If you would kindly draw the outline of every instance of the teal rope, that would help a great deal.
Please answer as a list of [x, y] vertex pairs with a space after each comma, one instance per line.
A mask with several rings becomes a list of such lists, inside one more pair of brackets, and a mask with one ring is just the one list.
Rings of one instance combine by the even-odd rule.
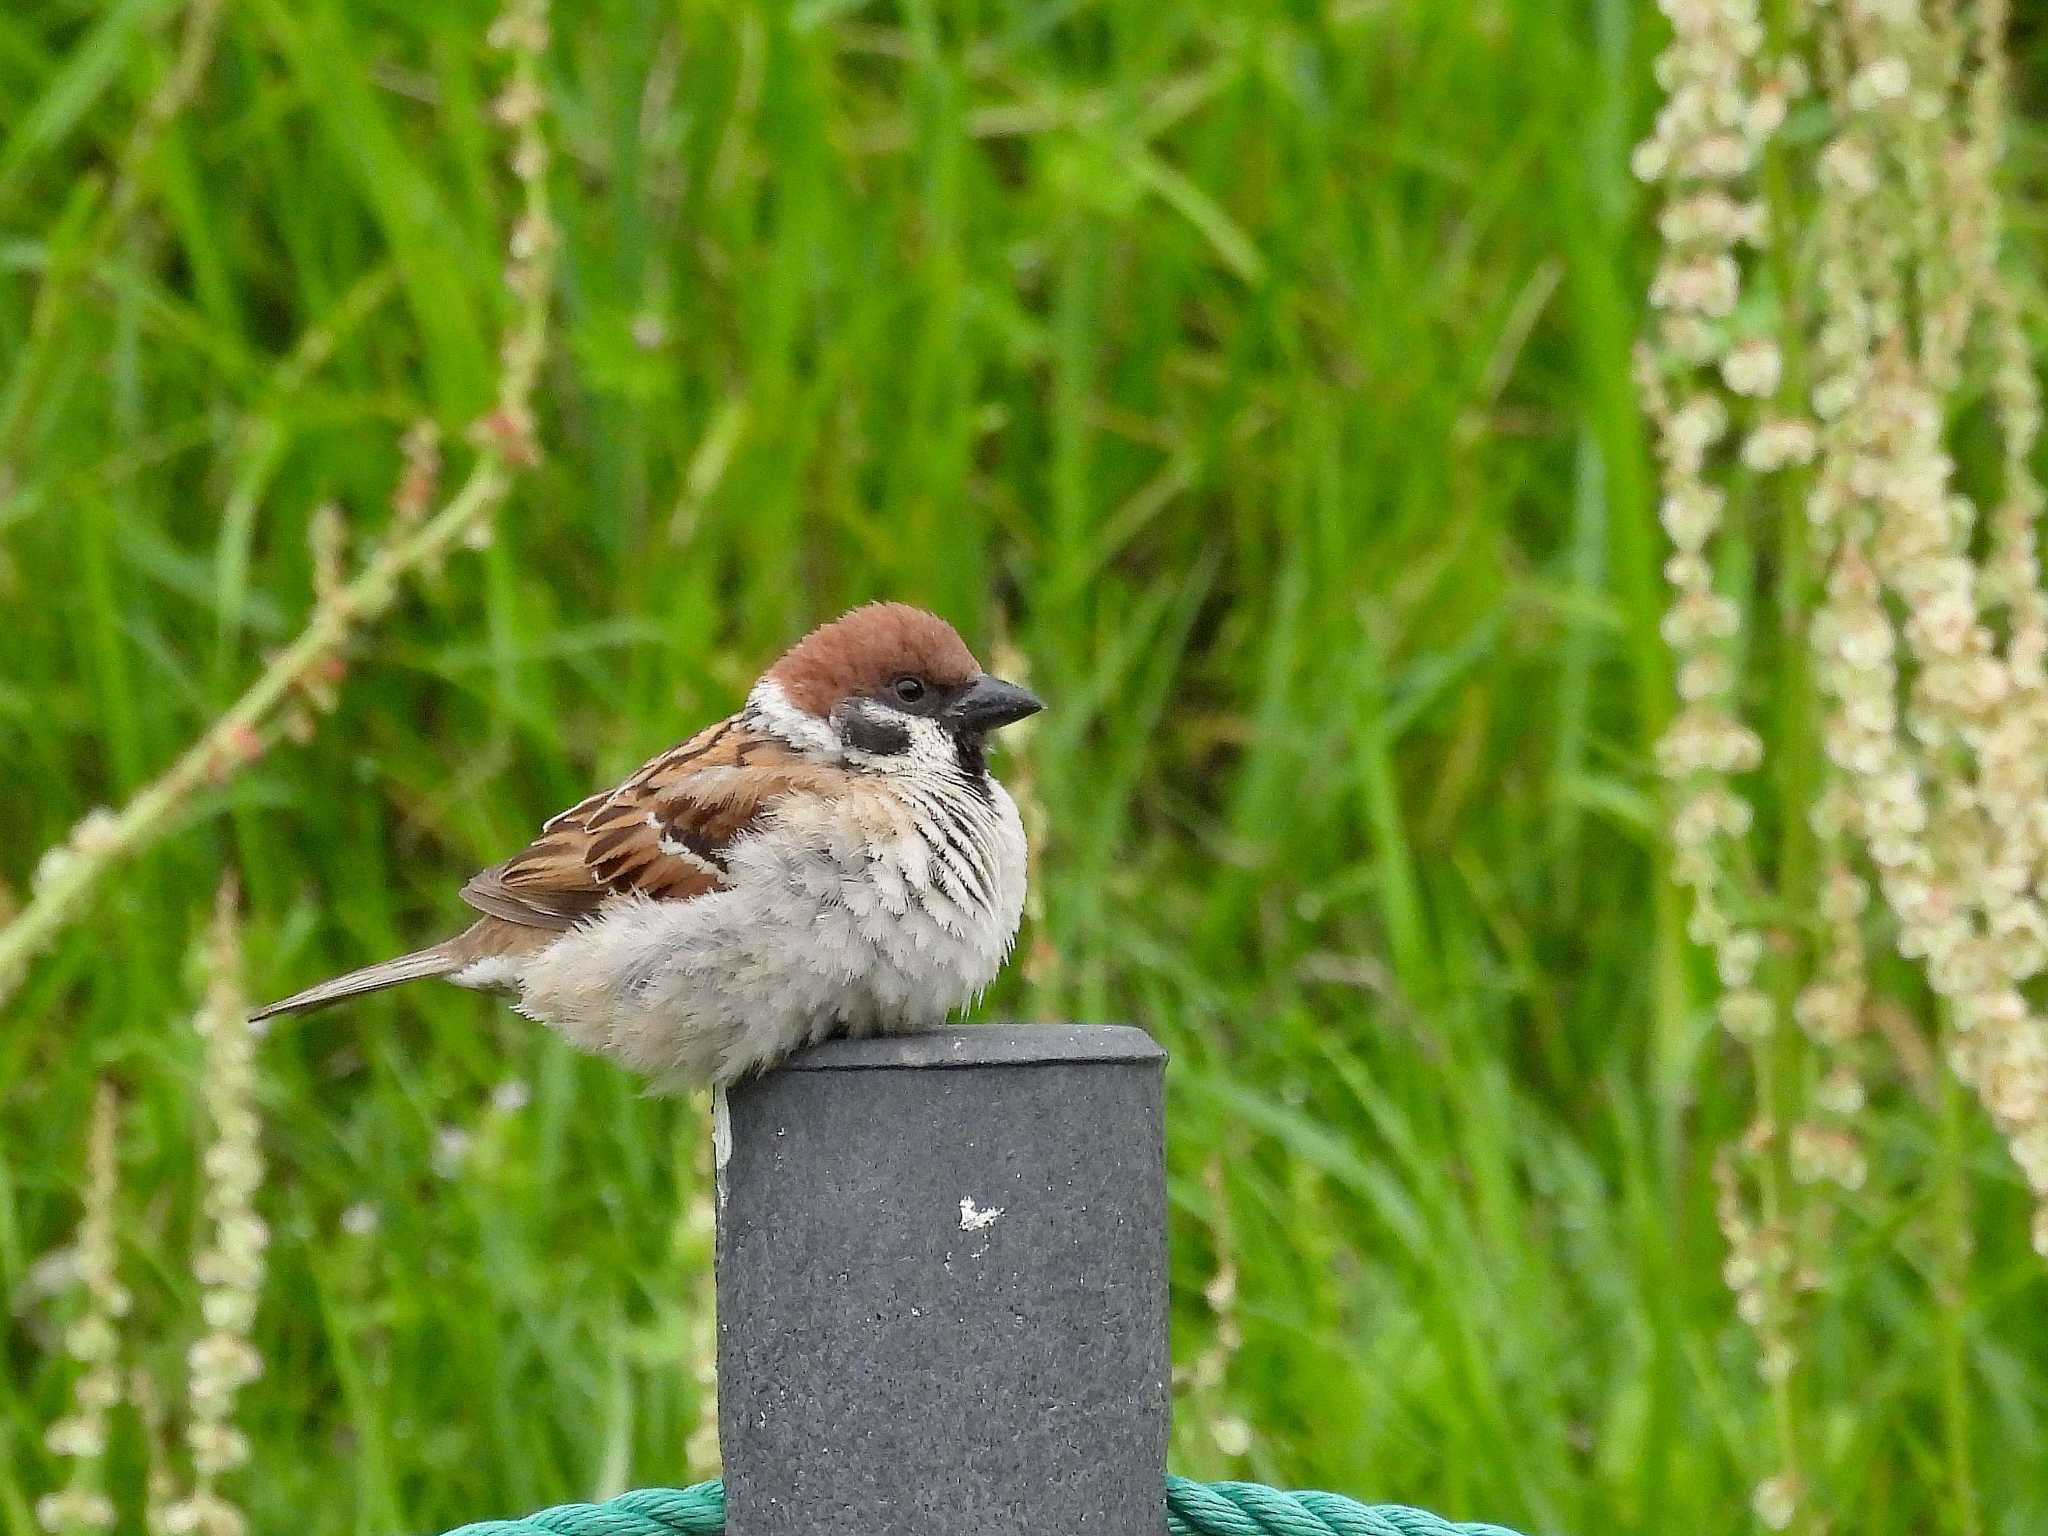
[[[1168, 1536], [1514, 1536], [1513, 1532], [1491, 1524], [1451, 1522], [1423, 1511], [1399, 1505], [1369, 1506], [1329, 1492], [1285, 1492], [1249, 1482], [1202, 1483], [1168, 1476], [1166, 1487]], [[713, 1481], [679, 1489], [643, 1489], [597, 1504], [564, 1504], [518, 1520], [492, 1520], [465, 1525], [447, 1536], [722, 1536], [725, 1510], [723, 1484]]]

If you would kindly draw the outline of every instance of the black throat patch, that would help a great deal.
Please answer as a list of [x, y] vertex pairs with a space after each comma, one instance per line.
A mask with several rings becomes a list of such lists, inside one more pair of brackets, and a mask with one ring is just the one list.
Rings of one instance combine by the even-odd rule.
[[955, 749], [960, 771], [970, 788], [985, 801], [989, 799], [988, 778], [986, 758], [986, 738], [978, 733], [965, 733], [955, 737]]

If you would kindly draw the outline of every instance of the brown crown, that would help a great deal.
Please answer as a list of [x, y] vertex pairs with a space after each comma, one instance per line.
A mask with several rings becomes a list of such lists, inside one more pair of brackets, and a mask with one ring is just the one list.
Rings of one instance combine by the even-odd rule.
[[979, 664], [952, 626], [932, 613], [905, 604], [882, 601], [860, 607], [804, 636], [765, 675], [780, 685], [793, 704], [821, 718], [846, 697], [879, 691], [899, 676], [913, 675], [940, 689], [965, 684], [981, 673]]

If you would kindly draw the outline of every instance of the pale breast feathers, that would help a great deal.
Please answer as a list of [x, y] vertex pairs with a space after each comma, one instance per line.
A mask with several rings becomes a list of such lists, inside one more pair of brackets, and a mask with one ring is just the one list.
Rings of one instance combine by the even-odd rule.
[[552, 818], [529, 846], [503, 863], [476, 874], [461, 890], [462, 899], [481, 913], [528, 927], [565, 931], [615, 896], [635, 894], [662, 901], [685, 900], [723, 887], [729, 846], [758, 823], [778, 799], [796, 789], [830, 789], [833, 775], [798, 757], [789, 748], [746, 729], [736, 718], [720, 722], [644, 765], [615, 788], [601, 792]]

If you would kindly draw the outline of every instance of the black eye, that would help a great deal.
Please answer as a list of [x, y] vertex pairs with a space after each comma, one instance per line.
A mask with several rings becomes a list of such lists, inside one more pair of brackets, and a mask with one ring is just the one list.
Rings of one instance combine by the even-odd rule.
[[906, 675], [895, 680], [891, 686], [892, 691], [897, 699], [905, 703], [915, 703], [925, 695], [926, 687], [922, 680], [914, 676]]

